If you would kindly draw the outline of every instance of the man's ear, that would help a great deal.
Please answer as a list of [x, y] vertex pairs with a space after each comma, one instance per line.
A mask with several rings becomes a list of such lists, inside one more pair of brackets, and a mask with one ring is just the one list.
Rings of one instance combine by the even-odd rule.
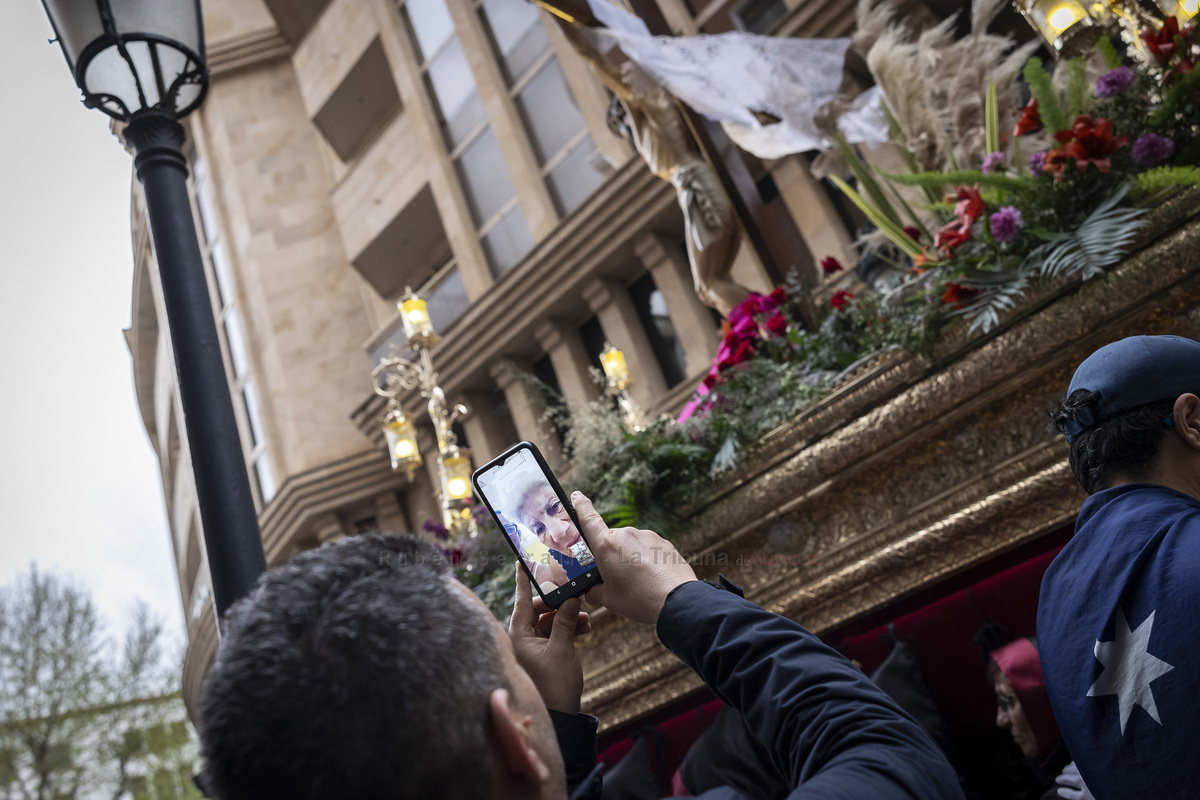
[[1200, 451], [1200, 397], [1194, 394], [1182, 394], [1176, 400], [1172, 412], [1173, 427], [1181, 439], [1190, 447], [1196, 451]]
[[522, 779], [534, 784], [541, 784], [550, 779], [551, 772], [534, 747], [531, 736], [531, 718], [513, 707], [508, 690], [495, 689], [489, 697], [490, 716], [489, 721], [489, 734], [496, 744], [501, 765], [515, 778]]

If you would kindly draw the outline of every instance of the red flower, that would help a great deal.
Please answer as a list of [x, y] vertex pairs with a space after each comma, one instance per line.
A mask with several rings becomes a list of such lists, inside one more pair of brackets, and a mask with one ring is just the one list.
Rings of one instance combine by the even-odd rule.
[[828, 256], [820, 261], [820, 267], [823, 273], [828, 274], [832, 274], [842, 270], [843, 266], [834, 256]]
[[952, 304], [955, 310], [961, 309], [972, 299], [978, 296], [982, 293], [982, 289], [966, 287], [960, 284], [953, 282], [949, 282], [945, 284], [946, 289], [941, 299], [943, 304]]
[[953, 250], [971, 238], [969, 226], [965, 228], [956, 222], [951, 222], [942, 228], [935, 236], [934, 247], [943, 251], [948, 257]]
[[778, 336], [783, 336], [787, 329], [787, 320], [781, 314], [777, 314], [766, 321], [766, 328], [771, 335]]
[[1067, 166], [1069, 166], [1070, 157], [1063, 150], [1057, 149], [1053, 149], [1046, 152], [1042, 171], [1054, 174], [1056, 182], [1061, 181], [1064, 177]]
[[752, 344], [747, 341], [741, 341], [738, 345], [736, 350], [732, 358], [732, 365], [738, 365], [753, 357], [755, 352]]
[[1013, 136], [1021, 136], [1042, 130], [1043, 124], [1041, 119], [1036, 98], [1031, 98], [1025, 107], [1013, 130]]
[[768, 296], [771, 302], [777, 307], [786, 303], [787, 299], [786, 289], [777, 286]]
[[[1179, 56], [1181, 63], [1172, 68], [1176, 72], [1186, 72], [1195, 66], [1195, 59], [1189, 56], [1190, 40], [1197, 30], [1197, 25], [1194, 21], [1181, 28], [1176, 17], [1170, 16], [1158, 31], [1151, 29], [1143, 30], [1139, 36], [1162, 68], [1166, 69], [1174, 57]], [[1170, 76], [1164, 76], [1164, 80]]]
[[717, 382], [718, 377], [717, 373], [710, 371], [704, 378], [702, 383], [706, 388], [711, 390]]
[[984, 209], [984, 203], [980, 194], [978, 186], [971, 187], [961, 186], [957, 188], [957, 201], [954, 212], [961, 220], [963, 232], [967, 231], [981, 215]]
[[1077, 171], [1081, 174], [1086, 172], [1088, 164], [1095, 164], [1100, 173], [1107, 173], [1111, 167], [1110, 155], [1118, 149], [1129, 144], [1128, 136], [1113, 137], [1112, 123], [1106, 118], [1094, 119], [1089, 115], [1079, 115], [1069, 131], [1058, 131], [1053, 137], [1065, 146], [1061, 149], [1065, 155], [1075, 159]]
[[908, 226], [903, 229], [905, 234], [915, 241], [920, 242], [921, 232], [917, 227], [912, 226]]
[[839, 290], [834, 293], [831, 299], [830, 303], [833, 309], [840, 311], [844, 309], [849, 305], [849, 301], [855, 298], [853, 294], [844, 290]]

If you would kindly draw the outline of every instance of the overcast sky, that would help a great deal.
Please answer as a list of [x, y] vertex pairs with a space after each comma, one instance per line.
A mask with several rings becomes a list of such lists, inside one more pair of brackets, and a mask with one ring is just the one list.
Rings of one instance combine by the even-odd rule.
[[71, 576], [89, 588], [115, 632], [122, 630], [135, 597], [148, 600], [176, 638], [183, 639], [183, 621], [156, 460], [136, 409], [130, 359], [121, 330], [129, 326], [132, 267], [129, 220], [131, 160], [113, 136], [102, 113], [82, 107], [58, 45], [46, 42], [53, 34], [38, 0], [1, 0], [0, 7], [0, 188], [3, 282], [0, 286], [0, 443], [0, 582], [6, 582], [32, 562]]

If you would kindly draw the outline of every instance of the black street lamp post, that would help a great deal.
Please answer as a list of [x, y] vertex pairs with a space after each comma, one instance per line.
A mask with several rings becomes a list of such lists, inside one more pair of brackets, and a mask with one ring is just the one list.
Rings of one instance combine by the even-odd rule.
[[186, 135], [178, 120], [201, 104], [207, 88], [200, 0], [42, 0], [86, 106], [96, 108], [127, 125], [123, 135], [136, 154], [134, 165], [144, 190], [175, 359], [179, 391], [192, 462], [218, 621], [232, 602], [248, 594], [265, 567], [261, 540], [187, 189], [188, 164], [181, 150]]

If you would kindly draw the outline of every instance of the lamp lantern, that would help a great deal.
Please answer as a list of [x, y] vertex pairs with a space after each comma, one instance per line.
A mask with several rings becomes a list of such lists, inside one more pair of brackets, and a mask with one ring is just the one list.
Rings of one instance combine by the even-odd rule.
[[450, 511], [460, 511], [469, 507], [473, 501], [473, 491], [470, 478], [472, 469], [468, 451], [464, 448], [455, 448], [443, 458], [443, 490], [445, 507]]
[[437, 343], [440, 339], [434, 327], [428, 311], [426, 301], [421, 298], [410, 288], [406, 287], [405, 294], [398, 303], [404, 333], [407, 338], [415, 347], [428, 349]]
[[624, 391], [633, 383], [624, 353], [606, 342], [604, 348], [600, 354], [600, 360], [605, 374], [610, 386], [620, 391]]
[[1089, 11], [1088, 7], [1079, 0], [1015, 0], [1017, 9], [1050, 46], [1057, 55], [1072, 56], [1080, 53], [1095, 44], [1102, 32], [1102, 25]]
[[1155, 4], [1162, 12], [1165, 17], [1175, 16], [1181, 26], [1189, 22], [1200, 10], [1200, 0], [1155, 0]]
[[100, 110], [119, 121], [127, 122], [140, 110], [159, 109], [178, 119], [201, 105], [207, 88], [200, 0], [42, 0], [45, 9], [86, 106]]
[[406, 470], [410, 480], [414, 472], [423, 462], [418, 446], [415, 425], [405, 415], [398, 404], [390, 409], [385, 417], [383, 428], [393, 471]]

